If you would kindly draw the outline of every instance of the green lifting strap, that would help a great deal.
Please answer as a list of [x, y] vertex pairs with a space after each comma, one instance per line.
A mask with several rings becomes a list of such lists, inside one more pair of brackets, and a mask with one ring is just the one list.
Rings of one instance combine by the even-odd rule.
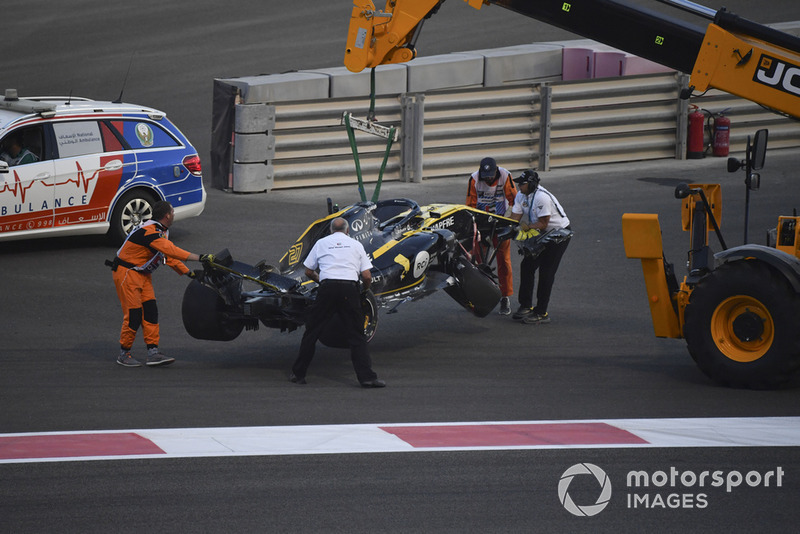
[[366, 201], [366, 194], [364, 188], [360, 163], [360, 159], [358, 154], [356, 141], [353, 129], [350, 123], [350, 114], [345, 111], [342, 121], [345, 124], [350, 144], [351, 149], [354, 159], [358, 182], [358, 188], [360, 195], [361, 201]]
[[387, 144], [377, 181], [376, 187], [371, 200], [373, 203], [378, 200], [383, 177], [393, 142], [397, 140], [397, 130], [394, 126], [388, 127], [377, 124], [375, 118], [375, 69], [372, 68], [370, 74], [370, 107], [366, 120], [356, 119], [348, 112], [344, 112], [342, 122], [346, 128], [355, 164], [361, 201], [367, 200], [354, 130], [357, 129], [381, 137], [387, 138]]
[[388, 137], [387, 144], [384, 156], [378, 177], [378, 180], [371, 200], [374, 203], [378, 201], [383, 176], [394, 139], [396, 134], [396, 130], [394, 127], [390, 127], [390, 132]]

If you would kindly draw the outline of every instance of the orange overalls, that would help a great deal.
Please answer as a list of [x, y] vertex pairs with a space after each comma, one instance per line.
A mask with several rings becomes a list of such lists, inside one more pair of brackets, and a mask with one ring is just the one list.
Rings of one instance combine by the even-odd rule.
[[131, 233], [118, 251], [113, 264], [113, 279], [124, 314], [120, 335], [120, 345], [122, 349], [129, 350], [134, 342], [139, 326], [143, 327], [144, 340], [148, 348], [157, 347], [159, 342], [158, 312], [151, 277], [151, 273], [164, 262], [181, 275], [191, 272], [183, 262], [187, 260], [190, 253], [174, 245], [168, 238], [168, 230], [158, 222], [150, 220]]
[[[469, 180], [466, 205], [491, 213], [509, 217], [517, 193], [510, 173], [502, 167], [498, 167], [500, 177], [492, 184], [487, 184], [479, 179], [478, 172], [473, 173]], [[497, 248], [496, 260], [499, 285], [503, 297], [513, 296], [513, 278], [510, 253], [510, 241], [506, 240], [498, 244], [494, 243]]]

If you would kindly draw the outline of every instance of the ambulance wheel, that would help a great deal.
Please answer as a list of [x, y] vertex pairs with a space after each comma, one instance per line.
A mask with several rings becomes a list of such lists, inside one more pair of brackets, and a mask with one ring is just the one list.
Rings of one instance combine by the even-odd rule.
[[193, 279], [187, 287], [184, 294], [182, 305], [182, 316], [184, 327], [188, 334], [197, 339], [217, 341], [229, 341], [235, 339], [240, 334], [244, 327], [244, 323], [230, 320], [226, 318], [224, 301], [214, 290]]
[[789, 380], [800, 365], [800, 331], [797, 327], [797, 319], [800, 315], [800, 298], [784, 277], [764, 263], [754, 260], [742, 260], [723, 265], [702, 279], [693, 290], [685, 314], [684, 336], [690, 353], [700, 369], [713, 380], [728, 386], [767, 389], [777, 387]]
[[152, 216], [152, 210], [156, 200], [153, 194], [146, 190], [140, 189], [135, 189], [124, 194], [117, 202], [109, 220], [110, 226], [108, 234], [114, 243], [121, 244], [125, 239], [130, 231], [137, 225], [151, 218]]

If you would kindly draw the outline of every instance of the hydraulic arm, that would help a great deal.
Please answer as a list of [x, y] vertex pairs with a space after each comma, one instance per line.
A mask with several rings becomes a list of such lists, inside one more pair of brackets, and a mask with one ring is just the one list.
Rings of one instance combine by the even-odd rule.
[[[716, 12], [685, 0], [658, 0], [714, 22], [703, 25], [694, 24], [618, 0], [463, 0], [478, 10], [484, 4], [493, 4], [667, 66], [691, 75], [691, 89], [702, 92], [710, 88], [720, 89], [800, 119], [800, 39], [722, 10]], [[350, 22], [344, 64], [353, 73], [383, 64], [411, 61], [416, 55], [415, 42], [424, 20], [435, 14], [444, 0], [387, 0], [384, 10], [377, 9], [371, 0], [355, 0]]]

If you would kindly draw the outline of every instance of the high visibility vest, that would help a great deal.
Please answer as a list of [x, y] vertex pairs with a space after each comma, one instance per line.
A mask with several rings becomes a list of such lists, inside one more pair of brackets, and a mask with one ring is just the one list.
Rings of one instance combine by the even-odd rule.
[[505, 216], [510, 207], [507, 199], [505, 195], [505, 188], [507, 181], [511, 179], [511, 173], [502, 167], [497, 167], [500, 175], [496, 182], [492, 185], [480, 180], [477, 171], [471, 175], [471, 178], [477, 194], [477, 203], [476, 208], [494, 214]]
[[[154, 254], [151, 258], [141, 265], [130, 267], [131, 269], [149, 274], [155, 271], [159, 267], [166, 262], [165, 256], [161, 251], [156, 251], [151, 248], [150, 250], [154, 252]], [[118, 259], [122, 250], [132, 235], [143, 227], [155, 224], [157, 223], [151, 219], [133, 228], [126, 238], [122, 245], [117, 252]], [[168, 229], [163, 230], [163, 237], [168, 239]]]

